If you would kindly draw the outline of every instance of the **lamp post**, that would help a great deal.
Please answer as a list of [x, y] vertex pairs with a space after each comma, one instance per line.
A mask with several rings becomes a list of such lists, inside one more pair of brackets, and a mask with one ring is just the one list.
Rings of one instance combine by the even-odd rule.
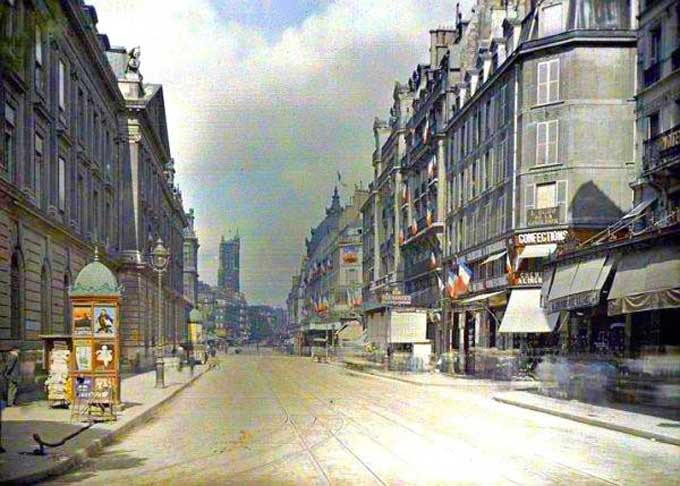
[[166, 270], [170, 255], [169, 252], [163, 245], [162, 239], [159, 237], [155, 247], [151, 253], [151, 257], [153, 269], [157, 272], [158, 276], [158, 334], [156, 354], [156, 388], [164, 388], [163, 334], [162, 313], [161, 301], [162, 299], [162, 275]]

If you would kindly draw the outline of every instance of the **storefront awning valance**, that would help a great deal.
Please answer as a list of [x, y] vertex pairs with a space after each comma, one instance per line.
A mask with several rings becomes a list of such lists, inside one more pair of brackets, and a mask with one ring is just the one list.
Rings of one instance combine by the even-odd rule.
[[[555, 288], [556, 276], [551, 289], [546, 307], [551, 312], [574, 309], [596, 305], [600, 299], [600, 294], [605, 283], [612, 270], [613, 262], [613, 257], [599, 256], [577, 263], [573, 263], [565, 267], [557, 269], [558, 275], [563, 270], [559, 284], [559, 288]], [[566, 280], [572, 275], [568, 290], [566, 290]]]
[[507, 253], [507, 249], [498, 253], [489, 256], [480, 264], [482, 265], [486, 265], [484, 264], [490, 263], [497, 260], [502, 257]]
[[542, 258], [547, 257], [551, 254], [556, 251], [557, 244], [553, 243], [545, 244], [531, 245], [525, 246], [518, 255], [517, 259], [518, 263], [523, 259], [536, 258]]
[[618, 266], [609, 295], [608, 311], [609, 315], [613, 315], [644, 311], [656, 309], [680, 307], [680, 246], [658, 247], [651, 248], [624, 255]]
[[555, 313], [548, 315], [540, 305], [540, 289], [514, 289], [511, 293], [509, 301], [498, 332], [503, 333], [547, 333], [552, 332], [555, 328], [559, 317], [559, 313]]
[[496, 297], [504, 293], [506, 291], [498, 291], [494, 292], [482, 294], [472, 297], [466, 299], [462, 299], [454, 302], [456, 304], [461, 305], [465, 305]]

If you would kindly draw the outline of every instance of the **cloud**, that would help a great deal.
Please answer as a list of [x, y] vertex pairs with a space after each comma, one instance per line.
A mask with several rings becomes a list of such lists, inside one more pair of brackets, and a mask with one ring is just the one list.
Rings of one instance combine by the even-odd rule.
[[290, 277], [299, 266], [309, 228], [319, 222], [329, 201], [338, 169], [349, 183], [368, 182], [371, 174], [372, 122], [375, 115], [385, 116], [390, 106], [394, 80], [406, 80], [418, 62], [428, 62], [429, 29], [453, 22], [456, 1], [358, 0], [337, 0], [308, 15], [301, 23], [287, 27], [274, 39], [251, 24], [240, 24], [235, 12], [227, 19], [207, 0], [177, 1], [133, 0], [92, 0], [99, 13], [99, 30], [108, 34], [113, 45], [142, 46], [141, 70], [147, 80], [164, 84], [171, 147], [186, 208], [196, 208], [201, 279], [214, 283], [217, 271], [217, 246], [221, 235], [239, 229], [242, 239], [242, 285], [250, 302], [282, 304], [289, 288]]

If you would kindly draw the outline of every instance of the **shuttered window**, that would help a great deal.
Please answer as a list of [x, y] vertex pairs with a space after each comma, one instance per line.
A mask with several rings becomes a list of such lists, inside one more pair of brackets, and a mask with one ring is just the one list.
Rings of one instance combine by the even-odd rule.
[[547, 61], [538, 63], [537, 68], [537, 104], [544, 104], [554, 102], [559, 100], [559, 59]]
[[558, 163], [558, 130], [559, 126], [558, 119], [546, 122], [541, 122], [537, 123], [536, 134], [537, 132], [536, 151], [536, 165], [542, 165]]

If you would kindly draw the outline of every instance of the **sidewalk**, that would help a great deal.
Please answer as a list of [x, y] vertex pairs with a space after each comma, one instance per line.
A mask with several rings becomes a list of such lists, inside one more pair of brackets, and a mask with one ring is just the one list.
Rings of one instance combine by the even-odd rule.
[[8, 452], [0, 455], [0, 483], [30, 483], [63, 473], [80, 463], [116, 438], [148, 420], [158, 408], [188, 386], [206, 371], [205, 367], [197, 365], [192, 378], [187, 367], [180, 373], [175, 369], [165, 368], [165, 389], [155, 389], [155, 370], [122, 379], [121, 392], [124, 409], [118, 416], [118, 420], [111, 423], [98, 423], [71, 439], [63, 446], [46, 450], [47, 456], [38, 456], [30, 454], [38, 446], [32, 437], [36, 432], [45, 442], [57, 442], [80, 429], [87, 424], [70, 422], [71, 411], [67, 409], [51, 409], [44, 400], [4, 409], [2, 416], [2, 444]]
[[504, 389], [506, 390], [529, 389], [537, 387], [538, 383], [531, 381], [504, 381], [487, 379], [473, 378], [461, 375], [454, 375], [446, 373], [426, 372], [414, 373], [391, 371], [385, 371], [383, 366], [379, 364], [356, 358], [353, 358], [342, 361], [331, 361], [328, 363], [338, 366], [347, 368], [350, 373], [360, 373], [403, 382], [420, 386], [443, 387], [462, 387], [469, 386], [476, 387], [485, 386], [500, 390]]
[[587, 424], [625, 433], [666, 443], [680, 446], [680, 422], [642, 414], [589, 404], [573, 400], [563, 400], [521, 391], [515, 391], [498, 394], [493, 398], [499, 402], [549, 414]]

